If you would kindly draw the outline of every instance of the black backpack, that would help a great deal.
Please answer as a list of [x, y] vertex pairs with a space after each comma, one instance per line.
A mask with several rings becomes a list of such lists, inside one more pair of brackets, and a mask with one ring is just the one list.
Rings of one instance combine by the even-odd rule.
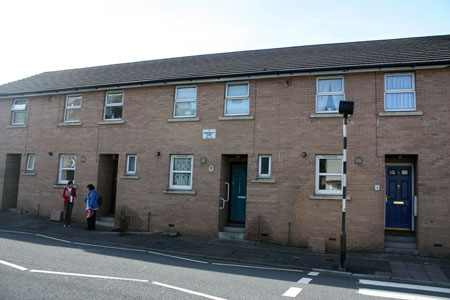
[[103, 197], [100, 195], [98, 197], [98, 206], [102, 206], [103, 201]]

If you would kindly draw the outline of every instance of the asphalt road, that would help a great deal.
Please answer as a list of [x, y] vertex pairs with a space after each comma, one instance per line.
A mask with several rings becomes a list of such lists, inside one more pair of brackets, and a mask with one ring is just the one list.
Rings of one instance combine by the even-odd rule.
[[414, 285], [400, 285], [396, 283], [357, 278], [319, 271], [315, 272], [278, 269], [265, 267], [224, 263], [217, 261], [204, 261], [138, 249], [108, 247], [91, 243], [71, 243], [45, 236], [0, 231], [0, 300], [49, 299], [106, 299], [280, 299], [443, 299], [450, 299], [450, 289], [436, 288]]

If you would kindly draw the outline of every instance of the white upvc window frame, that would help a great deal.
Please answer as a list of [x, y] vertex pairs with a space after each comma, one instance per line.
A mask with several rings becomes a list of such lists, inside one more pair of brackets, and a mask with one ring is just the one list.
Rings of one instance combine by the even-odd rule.
[[[272, 155], [259, 155], [258, 160], [258, 178], [271, 178], [271, 171]], [[268, 172], [267, 174], [263, 174], [262, 171], [262, 161], [264, 158], [268, 158]]]
[[[131, 155], [127, 155], [126, 173], [128, 175], [135, 175], [137, 171], [137, 155], [133, 154], [129, 154]], [[134, 158], [134, 171], [132, 170], [130, 170], [130, 168], [132, 165], [130, 164], [131, 158]]]
[[[225, 97], [224, 110], [224, 116], [246, 116], [250, 115], [250, 95], [249, 97], [250, 91], [250, 83], [247, 81], [239, 81], [237, 82], [230, 82], [226, 83]], [[248, 104], [248, 110], [246, 113], [232, 114], [227, 113], [227, 104], [228, 100], [247, 100]], [[243, 84], [247, 85], [247, 94], [245, 95], [233, 96], [229, 96], [228, 94], [228, 90], [229, 86], [236, 85], [245, 85]]]
[[[320, 195], [342, 195], [343, 177], [343, 159], [342, 155], [316, 155], [316, 162], [315, 183], [315, 194]], [[320, 181], [320, 176], [340, 176], [341, 178], [341, 189], [339, 190], [321, 190], [319, 189]], [[322, 159], [340, 159], [341, 161], [341, 173], [320, 173], [320, 160]]]
[[[327, 110], [321, 111], [319, 111], [318, 106], [318, 100], [319, 96], [332, 96], [343, 95], [343, 97], [342, 101], [345, 101], [345, 81], [344, 76], [327, 76], [325, 77], [317, 77], [316, 80], [316, 94], [315, 109], [316, 113], [320, 114], [323, 113], [339, 113], [339, 107], [336, 108], [336, 110], [332, 110], [328, 111]], [[342, 81], [342, 91], [336, 92], [319, 92], [319, 81], [322, 80], [326, 80], [329, 79], [341, 79]]]
[[[195, 118], [197, 115], [197, 86], [195, 85], [189, 85], [187, 86], [177, 86], [175, 90], [175, 95], [174, 106], [173, 117], [176, 118]], [[189, 115], [177, 116], [176, 113], [177, 103], [185, 103], [188, 102], [195, 102], [195, 114], [193, 115]], [[178, 91], [179, 89], [183, 89], [186, 88], [195, 88], [195, 94], [194, 98], [188, 99], [178, 99]]]
[[[123, 119], [123, 112], [124, 96], [124, 92], [122, 91], [108, 91], [105, 96], [105, 103], [103, 120], [106, 121], [119, 121]], [[122, 107], [122, 111], [121, 116], [120, 118], [112, 118], [106, 119], [106, 111], [108, 107], [120, 107], [118, 106]], [[108, 104], [108, 96], [112, 94], [121, 94], [122, 98], [122, 99], [121, 103], [116, 103]]]
[[[76, 166], [76, 155], [68, 154], [61, 154], [60, 156], [58, 178], [58, 184], [67, 184], [70, 179], [68, 180], [63, 180], [62, 177], [63, 170], [73, 170], [74, 172], [74, 179], [71, 181], [75, 182]], [[63, 159], [66, 157], [71, 157], [73, 158], [75, 162], [75, 166], [72, 168], [63, 168]]]
[[[64, 122], [67, 123], [80, 122], [80, 120], [67, 120], [67, 114], [68, 110], [77, 110], [75, 109], [81, 110], [82, 102], [82, 95], [80, 94], [75, 94], [71, 95], [67, 95], [66, 97], [65, 106], [64, 118]], [[78, 106], [72, 106], [68, 107], [69, 98], [71, 98], [72, 97], [79, 97], [80, 99], [80, 105]]]
[[[182, 190], [192, 190], [193, 176], [194, 156], [192, 155], [171, 155], [170, 162], [170, 172], [169, 185], [169, 189]], [[190, 158], [191, 160], [191, 170], [189, 171], [174, 171], [174, 160], [177, 158]], [[173, 182], [173, 175], [177, 173], [190, 173], [190, 181], [189, 185], [174, 185]]]
[[[416, 111], [416, 99], [415, 78], [415, 74], [413, 73], [386, 73], [384, 79], [384, 111], [394, 112], [399, 111]], [[410, 109], [387, 109], [386, 95], [389, 94], [396, 94], [399, 93], [413, 93], [414, 101], [414, 107]], [[396, 89], [388, 90], [387, 87], [387, 81], [388, 77], [394, 77], [397, 76], [411, 76], [412, 84], [412, 88], [410, 89]]]
[[[14, 99], [13, 104], [11, 109], [12, 113], [11, 118], [11, 125], [25, 125], [26, 123], [26, 114], [28, 103], [28, 99], [24, 98], [17, 98], [19, 99]], [[16, 112], [17, 113], [23, 113], [25, 114], [24, 121], [25, 122], [21, 123], [14, 122]], [[18, 101], [25, 101], [24, 108], [17, 108], [16, 105], [19, 105], [15, 103]]]
[[31, 172], [34, 171], [35, 167], [35, 154], [28, 154], [27, 157], [26, 170], [27, 172]]

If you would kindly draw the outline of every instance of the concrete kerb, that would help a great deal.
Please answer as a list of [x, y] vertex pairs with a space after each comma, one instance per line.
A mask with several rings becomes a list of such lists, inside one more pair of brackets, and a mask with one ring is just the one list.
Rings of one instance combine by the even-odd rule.
[[[243, 268], [246, 265], [276, 268], [302, 272], [313, 271], [330, 274], [342, 276], [364, 278], [377, 279], [381, 280], [392, 279], [402, 283], [421, 284], [435, 286], [450, 287], [450, 284], [439, 282], [441, 283], [412, 279], [408, 279], [389, 276], [383, 276], [372, 274], [365, 274], [334, 270], [328, 269], [312, 268], [296, 266], [295, 267], [284, 264], [269, 263], [261, 262], [250, 262], [244, 259], [238, 259], [231, 257], [208, 255], [204, 255], [193, 253], [187, 253], [182, 251], [164, 250], [148, 247], [130, 246], [129, 244], [105, 242], [106, 241], [99, 242], [97, 239], [94, 243], [92, 240], [78, 237], [77, 236], [70, 238], [65, 235], [60, 235], [52, 233], [52, 236], [45, 234], [48, 237], [56, 239], [65, 239], [72, 243], [82, 243], [108, 247], [120, 247], [120, 250], [127, 251], [139, 250], [171, 255], [176, 255], [185, 257], [226, 262], [238, 263], [243, 264]], [[38, 236], [43, 236], [42, 232], [27, 231], [0, 230], [5, 232], [21, 234], [32, 234]], [[208, 261], [207, 263], [211, 264], [214, 262]]]
[[[391, 272], [388, 276], [376, 274], [367, 274], [337, 271], [333, 269], [330, 269], [296, 266], [281, 263], [258, 261], [250, 261], [245, 259], [226, 256], [208, 255], [170, 249], [164, 249], [149, 247], [142, 247], [125, 243], [121, 243], [105, 241], [97, 238], [94, 242], [90, 239], [74, 235], [68, 232], [65, 234], [42, 232], [42, 229], [38, 230], [33, 230], [20, 228], [20, 231], [10, 230], [6, 229], [1, 231], [14, 233], [47, 235], [56, 238], [66, 239], [73, 243], [76, 242], [95, 244], [99, 246], [128, 248], [150, 251], [157, 253], [175, 255], [207, 260], [214, 260], [218, 261], [262, 266], [266, 267], [287, 269], [295, 271], [317, 271], [344, 276], [350, 276], [362, 278], [381, 279], [393, 279], [400, 282], [421, 284], [437, 286], [443, 286], [448, 287], [450, 284], [443, 282], [433, 282], [416, 279], [400, 278], [393, 276]], [[140, 236], [147, 235], [164, 240], [171, 239], [166, 237], [157, 237], [155, 233], [143, 232], [132, 232], [122, 233], [110, 231], [97, 231], [104, 236], [116, 235], [118, 237], [121, 235], [129, 235]], [[250, 247], [246, 247], [240, 244], [233, 244], [231, 247], [259, 250], [277, 251], [295, 253], [295, 251], [284, 251], [279, 249], [261, 248], [251, 244]], [[187, 241], [217, 245], [224, 243], [209, 242], [205, 240], [200, 240], [195, 239], [191, 240], [187, 239]], [[53, 224], [45, 220], [39, 219], [39, 221], [49, 225], [55, 225], [60, 226], [60, 224]], [[390, 261], [389, 257], [382, 256], [384, 261]], [[355, 257], [361, 259], [361, 254], [357, 253]], [[81, 228], [76, 225], [74, 229], [80, 230]], [[425, 258], [424, 257], [423, 261], [427, 261], [431, 259]]]
[[[339, 271], [327, 269], [323, 269], [302, 267], [294, 267], [284, 264], [279, 264], [260, 262], [257, 263], [248, 261], [244, 259], [237, 259], [232, 257], [228, 257], [211, 255], [202, 255], [194, 253], [187, 253], [182, 251], [166, 250], [163, 251], [159, 249], [148, 247], [130, 246], [129, 244], [117, 243], [112, 243], [103, 241], [99, 243], [98, 239], [95, 243], [91, 240], [75, 237], [70, 238], [65, 235], [59, 235], [53, 233], [53, 237], [47, 234], [45, 235], [55, 240], [61, 240], [65, 239], [71, 243], [81, 243], [109, 247], [120, 247], [122, 251], [132, 250], [132, 249], [148, 251], [164, 254], [176, 255], [200, 259], [237, 263], [243, 264], [243, 266], [248, 265], [277, 268], [280, 269], [284, 269], [301, 272], [313, 271], [335, 275], [376, 279], [387, 279], [392, 277], [388, 277], [368, 274], [361, 274], [343, 271]], [[30, 234], [43, 237], [44, 235], [35, 231], [25, 232], [21, 231], [1, 230], [9, 233]], [[401, 280], [404, 282], [412, 282], [410, 281]], [[208, 263], [213, 263], [209, 261]]]
[[[243, 264], [242, 267], [251, 266], [257, 266], [274, 268], [302, 272], [313, 271], [342, 276], [376, 279], [393, 279], [399, 282], [405, 283], [426, 284], [426, 285], [450, 287], [450, 284], [442, 283], [437, 284], [434, 282], [420, 280], [400, 278], [389, 276], [384, 276], [368, 274], [355, 273], [343, 271], [339, 271], [327, 269], [311, 268], [296, 266], [295, 267], [284, 264], [269, 263], [261, 262], [250, 262], [244, 259], [238, 259], [231, 257], [208, 255], [204, 255], [193, 253], [187, 253], [182, 251], [164, 250], [148, 247], [130, 246], [129, 244], [105, 242], [106, 241], [99, 242], [98, 240], [93, 243], [91, 239], [86, 239], [75, 236], [69, 237], [66, 235], [60, 235], [53, 233], [52, 235], [46, 234], [42, 234], [42, 232], [28, 231], [0, 230], [3, 232], [33, 235], [39, 236], [44, 238], [47, 237], [56, 241], [65, 239], [68, 242], [73, 244], [82, 243], [87, 245], [91, 244], [101, 247], [116, 247], [123, 251], [148, 251], [162, 254], [183, 256], [194, 259], [195, 258], [199, 259], [210, 260], [206, 263], [212, 264], [211, 260], [214, 261], [238, 263]], [[115, 232], [111, 232], [113, 233], [119, 235]]]
[[163, 250], [155, 248], [147, 247], [131, 246], [128, 244], [118, 243], [114, 243], [102, 241], [100, 243], [97, 239], [94, 243], [92, 240], [75, 237], [70, 238], [65, 235], [60, 235], [53, 233], [52, 236], [47, 233], [45, 234], [38, 233], [34, 231], [25, 232], [21, 231], [1, 230], [5, 232], [23, 234], [31, 234], [43, 237], [44, 235], [54, 240], [62, 240], [64, 239], [73, 244], [76, 243], [80, 243], [89, 244], [108, 247], [119, 247], [124, 251], [129, 250], [125, 248], [148, 251], [164, 254], [167, 254], [183, 256], [187, 257], [200, 259], [222, 261], [255, 265], [259, 265], [269, 267], [274, 267], [279, 268], [290, 269], [294, 271], [309, 271], [313, 269], [309, 268], [291, 267], [286, 265], [280, 264], [276, 264], [260, 262], [256, 263], [247, 261], [242, 259], [237, 259], [228, 257], [211, 255], [204, 255], [193, 253], [187, 253], [182, 251], [168, 250]]
[[[130, 246], [129, 244], [119, 243], [114, 243], [102, 241], [98, 241], [92, 242], [92, 240], [81, 238], [76, 236], [68, 237], [64, 235], [53, 234], [52, 235], [46, 234], [50, 238], [63, 240], [64, 239], [72, 243], [82, 243], [110, 247], [119, 247], [126, 252], [126, 248], [150, 251], [163, 254], [177, 255], [200, 259], [221, 261], [245, 264], [250, 265], [255, 265], [268, 267], [288, 269], [294, 271], [315, 271], [338, 275], [351, 276], [355, 276], [356, 273], [326, 269], [321, 269], [287, 265], [285, 264], [268, 263], [262, 262], [250, 262], [244, 259], [238, 259], [230, 257], [211, 255], [204, 255], [193, 253], [187, 253], [182, 251], [164, 250], [148, 247]], [[32, 234], [43, 237], [43, 234], [35, 232], [36, 231], [22, 232], [7, 230], [7, 232], [14, 233]], [[359, 276], [367, 278], [387, 278], [375, 275], [365, 274], [359, 274]]]

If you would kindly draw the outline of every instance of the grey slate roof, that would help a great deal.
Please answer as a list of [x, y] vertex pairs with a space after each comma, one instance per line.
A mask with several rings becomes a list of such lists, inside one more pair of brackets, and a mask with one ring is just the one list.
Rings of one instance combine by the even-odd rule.
[[55, 91], [61, 91], [79, 88], [104, 87], [122, 85], [195, 79], [222, 78], [235, 76], [318, 71], [352, 69], [379, 67], [412, 66], [442, 64], [450, 64], [450, 35], [345, 43], [304, 46], [247, 51], [203, 55], [155, 60], [93, 67], [50, 72], [46, 72], [0, 86], [0, 96]]

